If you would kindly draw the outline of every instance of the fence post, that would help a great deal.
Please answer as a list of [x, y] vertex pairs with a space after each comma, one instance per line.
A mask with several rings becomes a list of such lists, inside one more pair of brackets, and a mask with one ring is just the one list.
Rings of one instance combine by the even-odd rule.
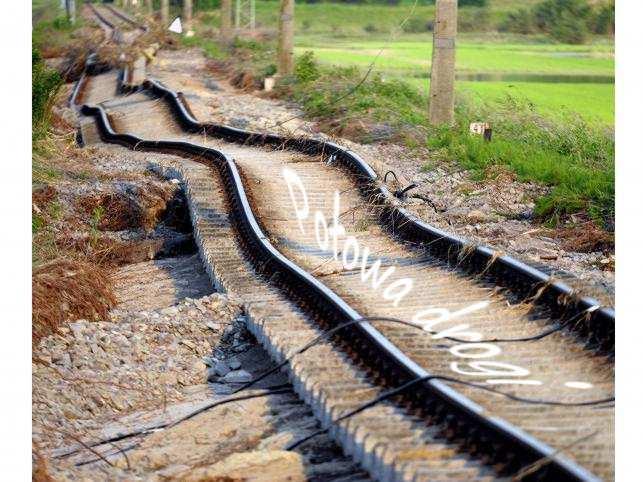
[[457, 31], [457, 0], [436, 0], [435, 11], [435, 17], [429, 99], [429, 121], [431, 125], [454, 124], [454, 95], [455, 73], [455, 42]]
[[230, 43], [232, 36], [231, 18], [232, 10], [232, 0], [221, 0], [221, 7], [220, 32], [221, 38], [224, 43]]
[[76, 20], [76, 9], [75, 0], [65, 0], [65, 5], [67, 17], [71, 24], [74, 24]]
[[167, 28], [169, 21], [169, 0], [161, 0], [161, 18], [163, 25]]
[[289, 75], [293, 73], [294, 23], [294, 0], [281, 0], [280, 10], [279, 25], [278, 63], [278, 75]]
[[190, 30], [192, 19], [192, 0], [183, 0], [183, 16], [184, 32]]

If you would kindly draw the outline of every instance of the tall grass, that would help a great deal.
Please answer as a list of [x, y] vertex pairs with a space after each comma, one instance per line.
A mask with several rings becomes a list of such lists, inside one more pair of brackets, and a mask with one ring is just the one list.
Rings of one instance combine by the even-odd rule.
[[[579, 117], [569, 116], [560, 122], [546, 119], [534, 112], [529, 104], [508, 96], [505, 100], [491, 109], [487, 105], [470, 102], [465, 98], [458, 101], [455, 128], [433, 129], [427, 143], [440, 158], [452, 159], [482, 178], [490, 165], [502, 165], [512, 170], [520, 180], [537, 182], [552, 187], [550, 193], [537, 201], [536, 215], [555, 225], [571, 214], [585, 211], [596, 221], [610, 227], [614, 218], [614, 136], [608, 129], [587, 123]], [[487, 142], [477, 136], [471, 136], [468, 131], [469, 122], [483, 119], [493, 125], [493, 141]]]
[[42, 140], [49, 132], [52, 106], [63, 82], [59, 73], [52, 69], [47, 68], [38, 49], [32, 48], [32, 141], [35, 142]]

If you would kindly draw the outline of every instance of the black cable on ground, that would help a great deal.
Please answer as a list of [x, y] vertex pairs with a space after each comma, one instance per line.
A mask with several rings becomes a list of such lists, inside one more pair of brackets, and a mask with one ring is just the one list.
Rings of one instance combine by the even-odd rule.
[[[278, 394], [288, 393], [293, 391], [289, 384], [282, 384], [266, 388], [262, 392], [212, 401], [206, 405], [172, 422], [164, 423], [159, 424], [135, 431], [90, 443], [78, 442], [83, 445], [83, 448], [88, 449], [109, 443], [113, 443], [139, 435], [143, 435], [161, 429], [170, 428], [212, 408], [229, 403]], [[77, 448], [76, 450], [54, 457], [55, 458], [66, 458], [82, 450]], [[238, 393], [238, 389], [231, 394]]]
[[[475, 388], [478, 388], [496, 394], [504, 396], [510, 399], [524, 403], [535, 404], [558, 406], [585, 406], [598, 405], [615, 401], [614, 397], [610, 397], [598, 400], [583, 402], [562, 402], [543, 400], [539, 400], [524, 398], [509, 394], [486, 386], [449, 377], [437, 376], [430, 375], [423, 377], [419, 377], [408, 382], [399, 387], [387, 391], [354, 409], [332, 420], [330, 424], [332, 426], [365, 410], [372, 407], [385, 400], [400, 393], [417, 384], [425, 381], [436, 380], [461, 384]], [[330, 430], [330, 427], [320, 430], [288, 445], [285, 450], [292, 450], [309, 440]]]

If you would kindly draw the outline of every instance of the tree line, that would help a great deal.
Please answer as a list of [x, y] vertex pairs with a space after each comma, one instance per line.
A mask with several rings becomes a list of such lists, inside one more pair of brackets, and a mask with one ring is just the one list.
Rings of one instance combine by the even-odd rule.
[[506, 19], [501, 25], [499, 30], [524, 34], [543, 33], [556, 40], [561, 42], [578, 44], [586, 41], [590, 34], [608, 34], [613, 35], [615, 30], [615, 0], [607, 0], [601, 3], [590, 4], [587, 0], [545, 0], [529, 9], [523, 8], [515, 12], [509, 13]]

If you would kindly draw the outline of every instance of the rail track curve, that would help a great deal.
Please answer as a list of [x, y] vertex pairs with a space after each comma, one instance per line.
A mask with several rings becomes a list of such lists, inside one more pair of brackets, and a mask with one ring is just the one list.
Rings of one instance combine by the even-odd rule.
[[[79, 104], [85, 84], [95, 72], [91, 65], [75, 87], [71, 102], [81, 114], [93, 118], [102, 139], [131, 149], [173, 153], [211, 165], [219, 172], [231, 207], [231, 216], [246, 256], [259, 273], [272, 273], [268, 281], [283, 290], [318, 321], [322, 330], [334, 330], [333, 335], [361, 364], [367, 364], [369, 373], [385, 387], [401, 389], [386, 398], [402, 397], [407, 409], [419, 412], [426, 423], [441, 426], [449, 439], [456, 440], [477, 458], [501, 465], [503, 475], [529, 468], [524, 480], [598, 480], [595, 475], [561, 454], [560, 448], [554, 448], [498, 417], [491, 416], [480, 406], [445, 383], [444, 376], [433, 374], [410, 358], [363, 314], [324, 283], [287, 257], [275, 246], [256, 214], [252, 199], [246, 191], [244, 176], [233, 159], [222, 150], [187, 141], [146, 139], [138, 135], [116, 132], [105, 106]], [[577, 322], [563, 327], [593, 349], [613, 355], [615, 326], [613, 309], [602, 307], [594, 300], [577, 296], [569, 287], [514, 259], [501, 255], [486, 247], [471, 248], [465, 240], [428, 225], [406, 210], [369, 165], [356, 154], [332, 142], [251, 132], [227, 126], [196, 121], [183, 95], [149, 78], [141, 85], [139, 90], [166, 102], [175, 119], [186, 132], [211, 136], [244, 146], [272, 147], [331, 158], [352, 174], [362, 196], [378, 204], [380, 221], [398, 237], [424, 246], [429, 253], [470, 273], [482, 273], [522, 296], [539, 293], [538, 301], [552, 311], [552, 320], [564, 315]], [[376, 449], [369, 454], [363, 449], [361, 457], [372, 460], [360, 460], [373, 476], [397, 481], [399, 474], [381, 460], [375, 465]], [[323, 420], [334, 429], [341, 444], [358, 459], [360, 455], [348, 433], [339, 428], [336, 412]], [[271, 348], [260, 326], [253, 330]], [[280, 363], [287, 357], [282, 353], [273, 353]], [[614, 400], [609, 397], [595, 402], [608, 403]], [[306, 388], [302, 386], [300, 390], [305, 397]]]

